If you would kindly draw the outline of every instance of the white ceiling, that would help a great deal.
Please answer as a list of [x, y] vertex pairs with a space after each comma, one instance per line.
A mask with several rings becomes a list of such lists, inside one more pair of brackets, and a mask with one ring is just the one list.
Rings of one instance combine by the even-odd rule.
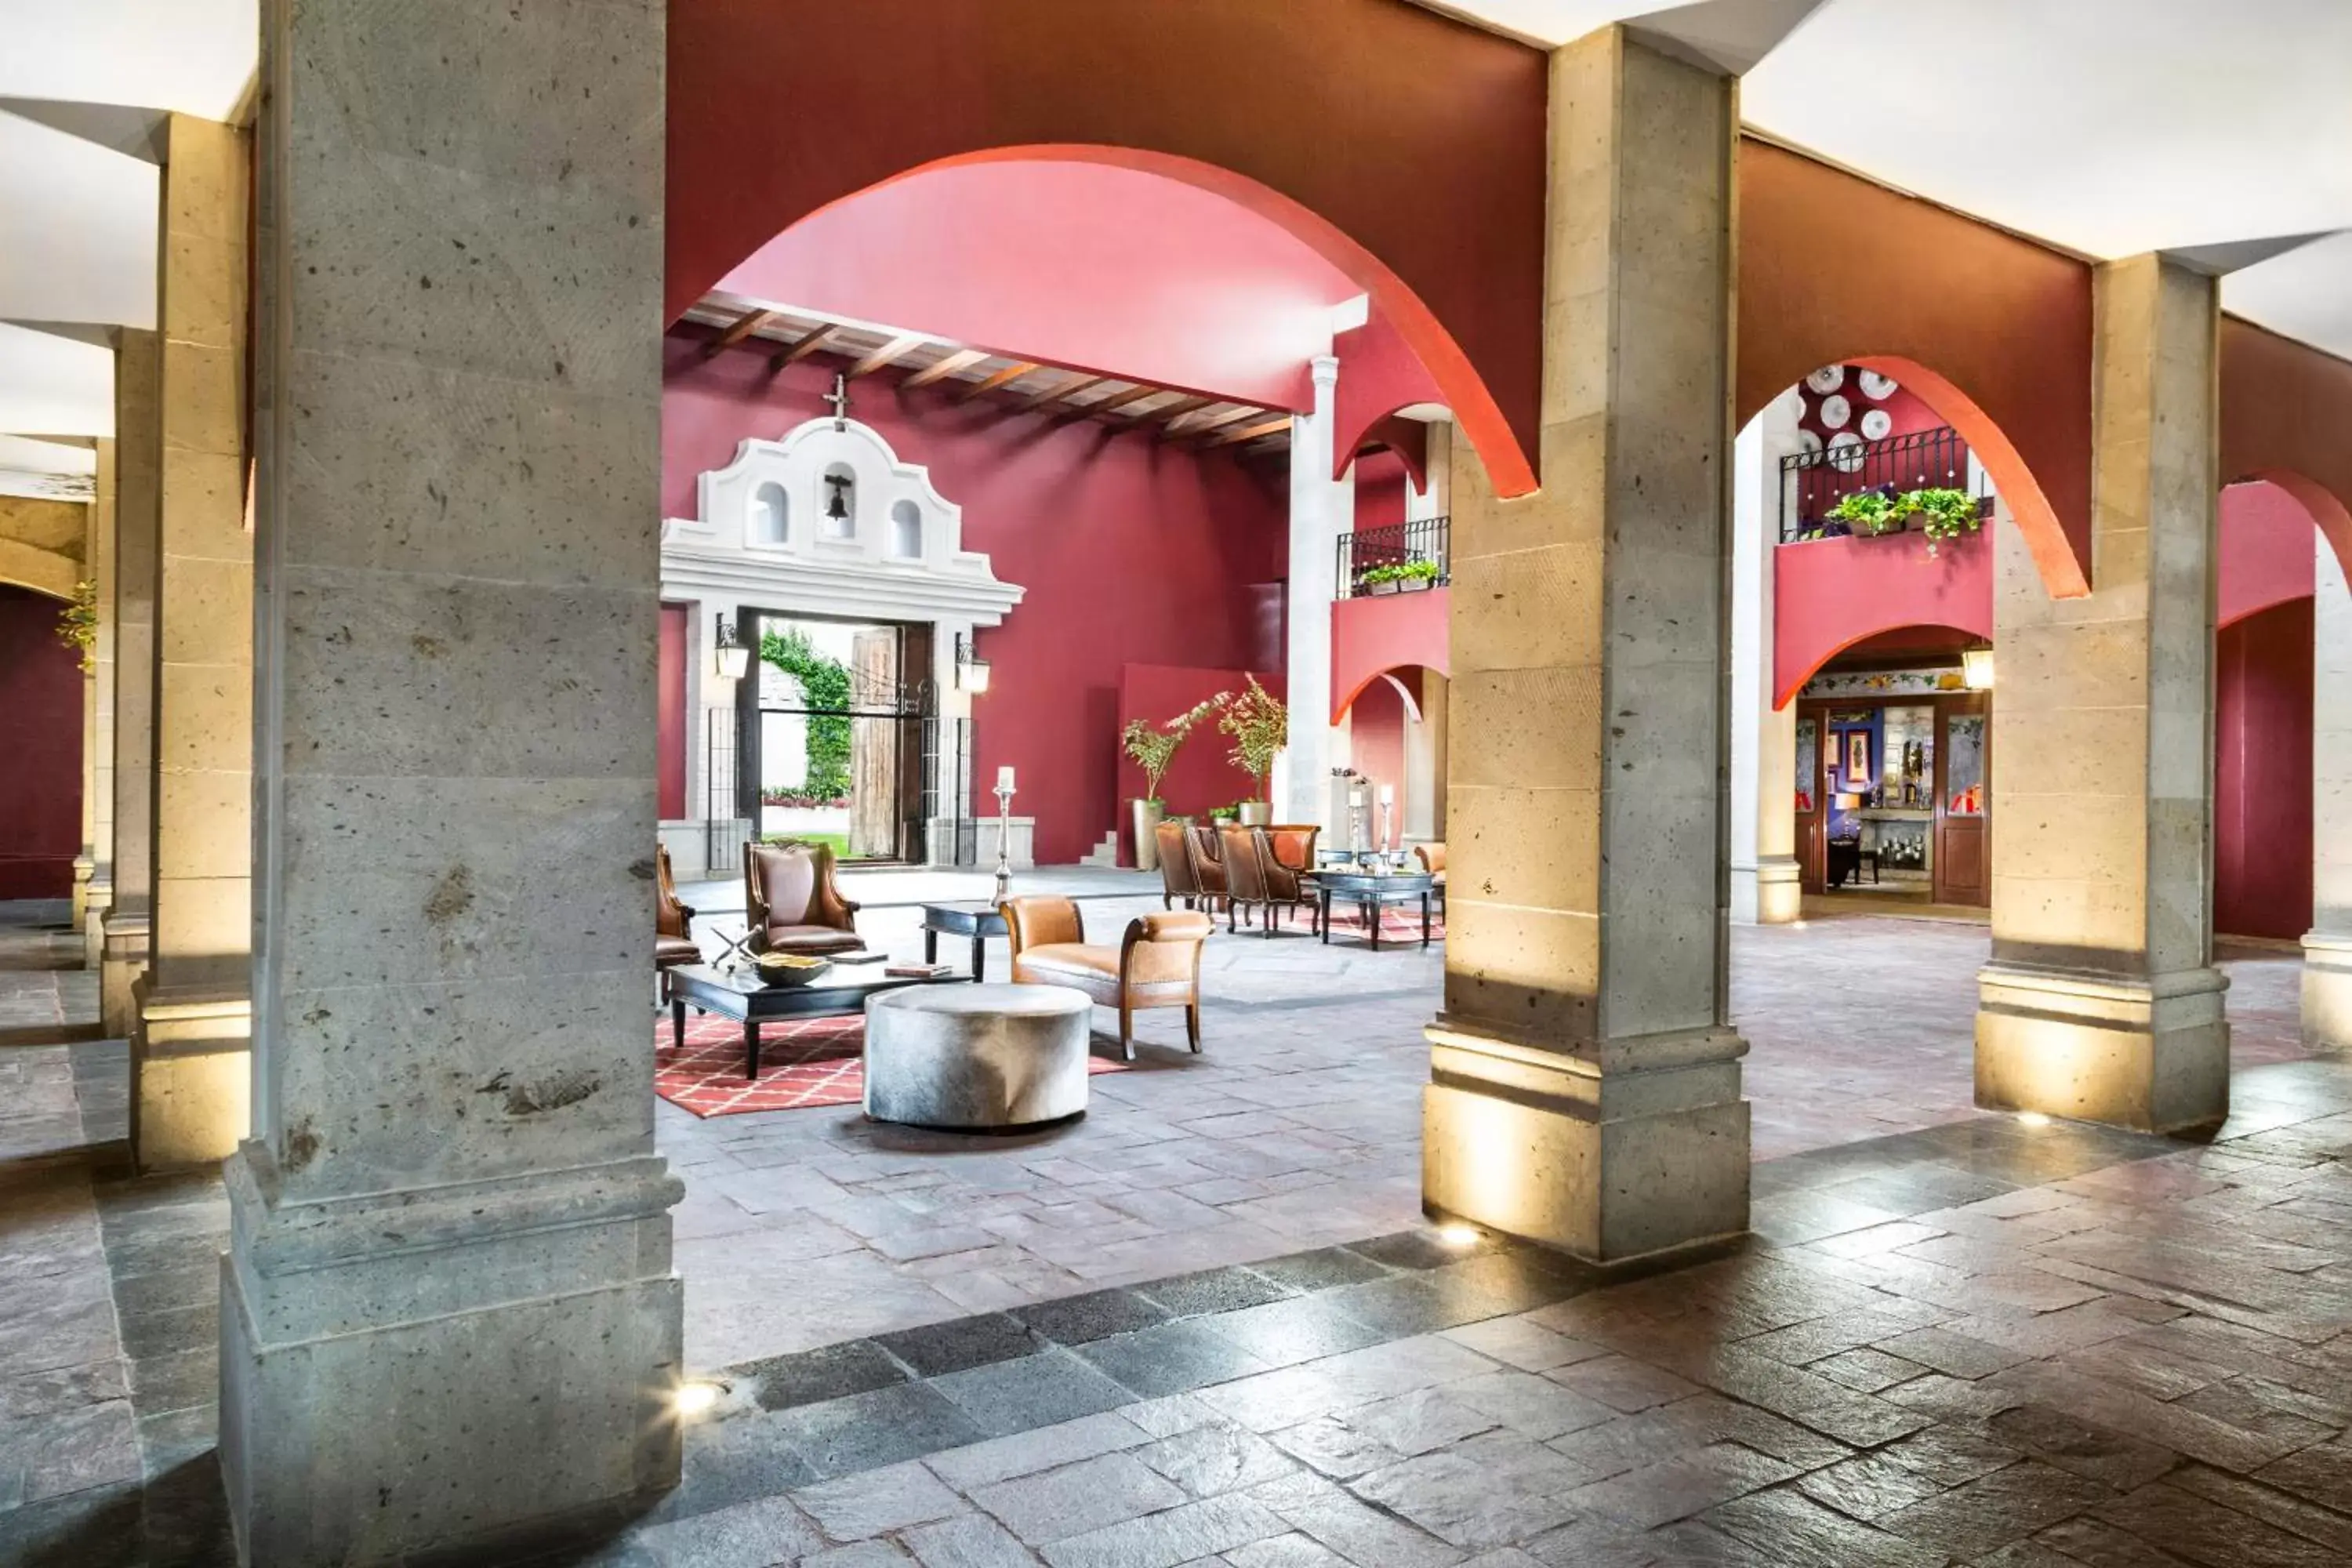
[[[1896, 186], [2095, 258], [2352, 228], [2352, 0], [1823, 0], [1743, 78], [1742, 115], [1759, 131]], [[2337, 241], [2257, 264], [2224, 280], [2224, 306], [2288, 334], [2352, 357], [2352, 247]], [[1559, 43], [1610, 21], [1638, 20], [1686, 37], [1696, 26], [1727, 28], [1742, 17], [1791, 22], [1790, 0], [1720, 0], [1666, 10], [1628, 0], [1444, 0], [1436, 5], [1543, 44]]]
[[259, 30], [257, 0], [0, 0], [0, 97], [121, 105], [175, 111], [217, 121], [235, 119], [256, 77]]

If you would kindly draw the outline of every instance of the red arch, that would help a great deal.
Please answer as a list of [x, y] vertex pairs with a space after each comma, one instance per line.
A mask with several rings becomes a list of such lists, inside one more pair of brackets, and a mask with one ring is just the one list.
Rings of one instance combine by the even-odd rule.
[[1342, 599], [1332, 605], [1331, 722], [1337, 723], [1365, 687], [1385, 671], [1417, 666], [1450, 677], [1450, 588], [1437, 588], [1416, 593]]
[[1444, 388], [1457, 418], [1505, 495], [1531, 491], [1540, 368], [1549, 65], [1544, 53], [1410, 5], [1344, 0], [1178, 0], [1113, 5], [1071, 0], [673, 0], [668, 32], [667, 301], [673, 321], [773, 235], [828, 204], [918, 168], [978, 158], [1082, 156], [1150, 169], [1222, 193], [1282, 224], [1363, 285]]
[[1937, 621], [1922, 622], [1895, 620], [1885, 624], [1876, 624], [1826, 648], [1811, 665], [1796, 674], [1785, 691], [1777, 696], [1774, 705], [1776, 710], [1784, 707], [1797, 697], [1805, 684], [1829, 662], [1855, 646], [1887, 633], [1918, 627], [1948, 629], [1987, 641], [1990, 640], [1990, 630]]
[[1914, 537], [1829, 539], [1774, 548], [1773, 707], [1782, 708], [1830, 658], [1872, 636], [1910, 626], [1946, 626], [1990, 641], [1993, 631], [1993, 550], [1990, 536], [1981, 531], [1946, 542], [1933, 558]]
[[1741, 142], [1738, 420], [1741, 425], [1811, 369], [1843, 362], [1881, 370], [1916, 392], [1969, 440], [2009, 506], [2050, 593], [2060, 598], [2090, 592], [2091, 274], [2088, 266], [1980, 223], [1750, 138]]
[[2352, 363], [2236, 318], [2223, 317], [2220, 338], [2221, 468], [2226, 481], [2258, 478], [2284, 489], [2309, 512], [2348, 574], [2352, 574]]

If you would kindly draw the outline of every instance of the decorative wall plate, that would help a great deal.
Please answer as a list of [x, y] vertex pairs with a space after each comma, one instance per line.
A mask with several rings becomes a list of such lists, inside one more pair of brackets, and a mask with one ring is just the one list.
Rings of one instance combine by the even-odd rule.
[[1822, 367], [1807, 374], [1805, 384], [1815, 393], [1825, 395], [1838, 391], [1844, 384], [1845, 373], [1843, 364], [1833, 364]]
[[1865, 439], [1874, 441], [1885, 438], [1890, 432], [1892, 424], [1891, 415], [1883, 408], [1871, 408], [1863, 412], [1859, 424], [1860, 432]]
[[1858, 472], [1864, 465], [1866, 455], [1860, 449], [1863, 446], [1863, 438], [1852, 431], [1842, 431], [1830, 438], [1827, 446], [1829, 464], [1843, 473]]
[[1810, 454], [1821, 452], [1823, 448], [1822, 437], [1817, 433], [1809, 429], [1799, 428], [1797, 435], [1801, 451]]
[[1892, 378], [1874, 370], [1863, 369], [1858, 375], [1859, 388], [1865, 397], [1874, 401], [1883, 400], [1897, 390], [1899, 384]]
[[1853, 413], [1849, 399], [1842, 394], [1832, 394], [1823, 399], [1819, 411], [1820, 423], [1828, 430], [1842, 430], [1847, 424]]

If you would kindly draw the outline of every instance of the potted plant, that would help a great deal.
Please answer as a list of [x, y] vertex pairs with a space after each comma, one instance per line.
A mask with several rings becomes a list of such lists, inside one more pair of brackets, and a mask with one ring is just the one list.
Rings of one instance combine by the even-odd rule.
[[1376, 595], [1389, 595], [1399, 591], [1395, 565], [1386, 563], [1367, 568], [1359, 574], [1357, 581], [1360, 591]]
[[1905, 493], [1893, 503], [1906, 518], [1916, 517], [1927, 541], [1927, 554], [1936, 555], [1942, 542], [1978, 531], [1982, 525], [1982, 513], [1978, 500], [1963, 490], [1952, 488], [1930, 487]]
[[1265, 826], [1272, 822], [1271, 802], [1263, 797], [1275, 759], [1287, 743], [1287, 711], [1284, 703], [1267, 693], [1253, 673], [1244, 692], [1224, 705], [1218, 728], [1234, 741], [1229, 759], [1251, 776], [1255, 786], [1253, 798], [1240, 804], [1240, 820], [1246, 825]]
[[1164, 803], [1160, 795], [1160, 784], [1182, 742], [1200, 721], [1231, 700], [1231, 693], [1221, 691], [1155, 729], [1139, 719], [1130, 719], [1122, 731], [1122, 750], [1145, 773], [1145, 795], [1130, 802], [1137, 867], [1148, 871], [1158, 868], [1156, 829], [1164, 817]]
[[1398, 585], [1401, 591], [1421, 591], [1428, 589], [1437, 582], [1440, 573], [1437, 564], [1432, 561], [1418, 559], [1402, 563], [1398, 569]]
[[1232, 824], [1237, 820], [1240, 808], [1234, 805], [1222, 805], [1211, 808], [1207, 814], [1211, 822], [1221, 826]]
[[1897, 510], [1895, 502], [1880, 489], [1865, 489], [1846, 494], [1824, 514], [1827, 520], [1846, 523], [1853, 533], [1874, 537], [1903, 530], [1909, 514]]

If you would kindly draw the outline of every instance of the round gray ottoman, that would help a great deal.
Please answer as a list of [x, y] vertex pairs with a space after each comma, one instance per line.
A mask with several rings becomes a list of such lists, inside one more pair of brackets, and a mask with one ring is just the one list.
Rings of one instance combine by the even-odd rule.
[[1084, 993], [1066, 987], [1034, 984], [961, 984], [910, 986], [879, 994], [866, 1004], [864, 1110], [870, 1119], [938, 1129], [984, 1131], [1023, 1128], [1075, 1117], [1087, 1110], [1092, 1002]]

